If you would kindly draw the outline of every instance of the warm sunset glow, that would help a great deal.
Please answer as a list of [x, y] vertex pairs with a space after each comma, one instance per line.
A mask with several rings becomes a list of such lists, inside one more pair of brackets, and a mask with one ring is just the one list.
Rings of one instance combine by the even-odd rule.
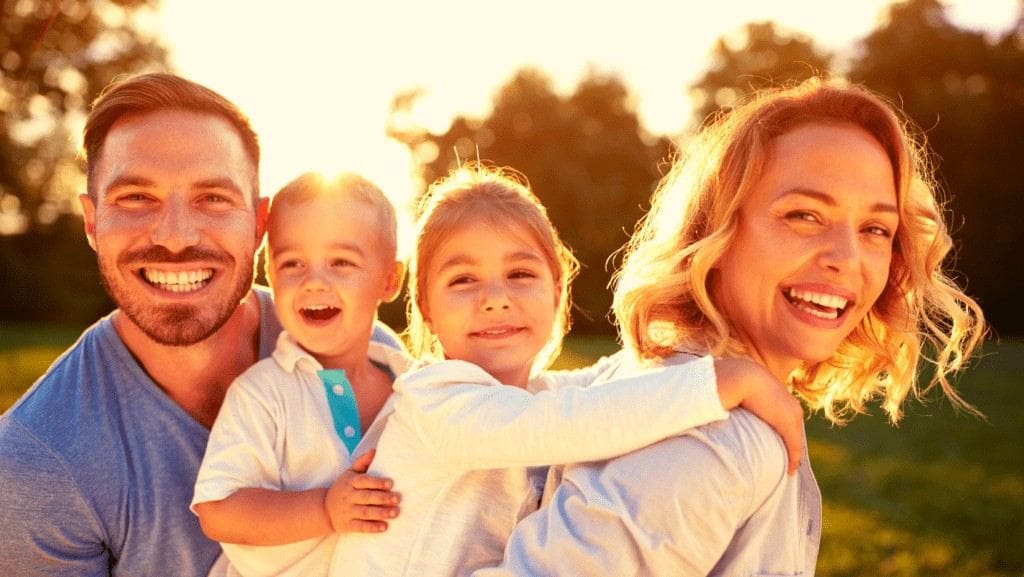
[[[651, 133], [679, 133], [687, 124], [690, 107], [686, 89], [702, 74], [708, 52], [718, 36], [732, 34], [748, 21], [773, 20], [784, 29], [809, 36], [822, 48], [844, 52], [874, 27], [887, 1], [834, 2], [723, 0], [695, 9], [676, 1], [638, 0], [596, 8], [594, 3], [529, 0], [513, 3], [461, 3], [444, 0], [432, 2], [340, 3], [299, 0], [285, 4], [227, 0], [177, 0], [166, 2], [158, 25], [170, 49], [172, 63], [181, 74], [213, 87], [238, 103], [250, 114], [264, 144], [263, 191], [268, 195], [304, 170], [356, 170], [377, 183], [402, 207], [413, 193], [412, 164], [406, 148], [384, 136], [389, 107], [396, 93], [419, 87], [424, 91], [412, 121], [443, 132], [454, 114], [485, 115], [493, 92], [520, 67], [537, 66], [553, 78], [558, 89], [571, 90], [588, 67], [619, 74], [632, 89], [642, 119]], [[1017, 0], [962, 0], [949, 3], [951, 19], [958, 25], [998, 32], [1006, 29], [1016, 14]]]

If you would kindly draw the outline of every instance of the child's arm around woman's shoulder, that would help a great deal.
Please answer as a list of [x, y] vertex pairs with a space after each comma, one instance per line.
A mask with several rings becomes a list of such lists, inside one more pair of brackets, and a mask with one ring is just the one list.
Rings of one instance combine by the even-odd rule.
[[[683, 364], [642, 369], [630, 375], [587, 387], [559, 384], [534, 394], [516, 387], [504, 386], [476, 365], [459, 361], [444, 361], [407, 374], [396, 383], [396, 410], [411, 423], [423, 444], [440, 463], [457, 468], [476, 469], [545, 465], [606, 459], [635, 450], [694, 427], [727, 417], [727, 407], [719, 398], [714, 359], [702, 357]], [[748, 377], [759, 385], [744, 388], [744, 392], [766, 388], [765, 374], [753, 367], [729, 366], [727, 381]], [[725, 398], [734, 403], [732, 391]]]

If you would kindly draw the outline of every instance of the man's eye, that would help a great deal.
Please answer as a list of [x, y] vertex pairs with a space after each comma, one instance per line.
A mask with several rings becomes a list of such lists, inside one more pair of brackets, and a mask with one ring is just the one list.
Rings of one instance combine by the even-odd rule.
[[346, 259], [335, 259], [330, 263], [334, 267], [351, 267], [356, 265], [353, 261]]
[[145, 202], [149, 200], [149, 196], [143, 193], [125, 193], [117, 197], [117, 202], [124, 203], [138, 203]]

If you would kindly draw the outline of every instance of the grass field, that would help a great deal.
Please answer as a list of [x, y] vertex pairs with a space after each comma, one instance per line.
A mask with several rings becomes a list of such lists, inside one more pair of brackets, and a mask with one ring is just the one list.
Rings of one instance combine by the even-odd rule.
[[[814, 470], [824, 496], [824, 531], [817, 576], [825, 577], [1024, 577], [1024, 436], [1024, 342], [988, 343], [983, 357], [959, 381], [960, 392], [986, 415], [985, 420], [955, 412], [942, 400], [909, 404], [906, 416], [897, 428], [890, 426], [879, 411], [859, 416], [845, 427], [832, 427], [819, 416], [810, 417], [807, 427]], [[0, 410], [6, 410], [62, 350], [74, 341], [81, 328], [0, 327]], [[578, 337], [568, 341], [558, 367], [577, 366], [616, 349], [610, 339]]]

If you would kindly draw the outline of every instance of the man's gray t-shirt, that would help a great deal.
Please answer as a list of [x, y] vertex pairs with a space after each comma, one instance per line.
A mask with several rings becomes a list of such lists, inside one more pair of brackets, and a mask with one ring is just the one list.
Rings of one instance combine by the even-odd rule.
[[[166, 396], [141, 368], [119, 338], [108, 315], [88, 329], [7, 413], [0, 417], [0, 541], [4, 549], [0, 557], [0, 575], [36, 576], [131, 576], [152, 575], [205, 576], [221, 549], [204, 535], [189, 505], [210, 432]], [[261, 311], [259, 358], [269, 356], [281, 331], [268, 291], [257, 288]], [[396, 343], [378, 327], [374, 339]]]

